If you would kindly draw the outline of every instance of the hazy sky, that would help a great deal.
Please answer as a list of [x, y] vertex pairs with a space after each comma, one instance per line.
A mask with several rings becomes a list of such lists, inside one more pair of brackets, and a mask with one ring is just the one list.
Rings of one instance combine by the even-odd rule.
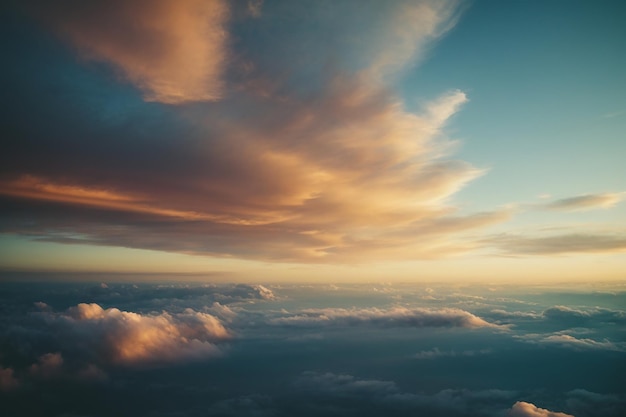
[[626, 265], [626, 53], [626, 7], [622, 1], [251, 1], [151, 0], [127, 1], [30, 0], [11, 3], [1, 10], [0, 41], [3, 50], [0, 173], [0, 266], [3, 270], [212, 273], [227, 280], [494, 279], [516, 280], [623, 279]]

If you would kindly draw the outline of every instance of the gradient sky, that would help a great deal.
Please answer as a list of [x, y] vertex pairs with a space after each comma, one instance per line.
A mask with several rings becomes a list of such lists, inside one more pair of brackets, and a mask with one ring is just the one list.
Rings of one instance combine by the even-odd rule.
[[310, 1], [127, 1], [30, 0], [10, 2], [0, 13], [3, 51], [0, 174], [0, 267], [3, 271], [166, 273], [200, 273], [228, 280], [513, 280], [623, 280], [626, 267], [626, 138], [626, 7], [622, 1]]

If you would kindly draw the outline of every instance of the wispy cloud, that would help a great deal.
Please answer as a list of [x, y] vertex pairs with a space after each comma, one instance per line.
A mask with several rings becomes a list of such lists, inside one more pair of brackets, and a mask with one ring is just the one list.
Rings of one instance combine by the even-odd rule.
[[493, 351], [490, 349], [473, 350], [457, 351], [452, 350], [448, 351], [443, 351], [437, 348], [431, 350], [421, 351], [412, 356], [413, 358], [423, 360], [433, 359], [445, 357], [445, 358], [452, 357], [469, 357], [491, 353]]
[[166, 0], [129, 2], [122, 0], [85, 2], [73, 0], [51, 2], [32, 0], [27, 3], [41, 19], [48, 23], [59, 35], [77, 47], [83, 57], [112, 64], [122, 76], [143, 91], [145, 100], [176, 104], [191, 101], [218, 100], [222, 95], [223, 76], [228, 58], [228, 35], [226, 24], [229, 17], [228, 2], [221, 0], [182, 0], [173, 2]]
[[611, 208], [624, 199], [624, 193], [601, 193], [599, 194], [589, 194], [566, 198], [554, 201], [543, 206], [546, 209], [562, 211], [579, 211], [597, 209], [601, 208], [604, 209]]
[[487, 240], [488, 243], [502, 250], [506, 253], [516, 255], [547, 255], [562, 254], [585, 253], [616, 253], [626, 251], [626, 237], [623, 233], [603, 234], [567, 234], [544, 236], [528, 236], [507, 234], [493, 237]]
[[452, 327], [475, 328], [487, 327], [500, 328], [500, 326], [490, 323], [466, 311], [452, 308], [436, 309], [394, 307], [386, 310], [376, 308], [348, 309], [338, 308], [316, 309], [309, 309], [293, 315], [272, 319], [269, 323], [293, 326], [362, 325], [382, 326], [389, 327]]
[[563, 332], [560, 332], [555, 334], [528, 334], [516, 337], [522, 340], [532, 343], [547, 345], [551, 345], [580, 351], [589, 350], [613, 351], [620, 352], [626, 352], [626, 343], [622, 342], [614, 342], [607, 339], [599, 340], [588, 338], [577, 338], [568, 334]]

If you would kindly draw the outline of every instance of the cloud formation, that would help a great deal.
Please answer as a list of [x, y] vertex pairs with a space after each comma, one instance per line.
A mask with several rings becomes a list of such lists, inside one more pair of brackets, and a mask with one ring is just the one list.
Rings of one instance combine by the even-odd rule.
[[272, 319], [270, 323], [283, 325], [302, 326], [315, 326], [338, 325], [348, 326], [367, 325], [390, 327], [451, 327], [474, 328], [488, 327], [499, 328], [499, 326], [488, 322], [466, 311], [452, 308], [435, 309], [395, 307], [390, 309], [366, 308], [356, 308], [348, 309], [340, 308], [308, 309], [294, 315]]
[[[315, 403], [328, 404], [333, 404], [332, 400], [343, 399], [335, 405], [340, 411], [337, 415], [354, 415], [360, 410], [363, 414], [368, 414], [372, 408], [377, 409], [381, 412], [396, 413], [400, 415], [412, 414], [418, 410], [425, 415], [438, 416], [489, 415], [497, 415], [500, 411], [498, 405], [509, 401], [516, 396], [515, 392], [495, 389], [477, 390], [468, 390], [446, 389], [432, 394], [403, 392], [394, 381], [358, 378], [351, 375], [343, 374], [311, 372], [305, 372], [294, 382], [296, 387], [306, 393], [307, 398], [319, 398]], [[324, 408], [319, 406], [313, 408], [319, 414], [325, 412]]]
[[[221, 351], [216, 343], [230, 338], [231, 334], [215, 316], [188, 309], [176, 314], [166, 313], [144, 315], [112, 308], [105, 309], [94, 303], [89, 304], [81, 303], [63, 313], [40, 313], [49, 324], [58, 328], [74, 344], [93, 353], [98, 361], [107, 364], [136, 365], [146, 364], [150, 365], [201, 359], [220, 355]], [[49, 354], [40, 358], [40, 363], [33, 366], [32, 371], [38, 373], [46, 373], [50, 370], [58, 368], [62, 361], [60, 354]]]
[[430, 350], [420, 351], [411, 357], [422, 360], [426, 360], [439, 358], [444, 357], [469, 357], [491, 353], [493, 351], [490, 349], [474, 350], [466, 350], [458, 352], [454, 350], [447, 351], [443, 351], [437, 348]]
[[588, 210], [602, 208], [602, 209], [611, 208], [621, 201], [622, 201], [624, 193], [603, 193], [599, 194], [588, 194], [557, 200], [546, 205], [544, 207], [551, 210], [576, 211]]
[[[456, 1], [426, 1], [377, 3], [371, 10], [351, 1], [336, 7], [355, 8], [364, 12], [344, 14], [355, 21], [346, 23], [317, 4], [311, 11], [290, 2], [263, 5], [264, 13], [252, 20], [251, 32], [238, 33], [237, 58], [228, 80], [232, 85], [220, 101], [182, 106], [148, 106], [144, 102], [114, 118], [109, 115], [126, 102], [109, 92], [95, 105], [83, 105], [89, 98], [74, 82], [63, 87], [76, 111], [69, 116], [65, 100], [22, 95], [23, 108], [38, 107], [39, 124], [25, 123], [19, 114], [5, 115], [12, 134], [7, 156], [1, 156], [0, 197], [4, 200], [2, 232], [30, 236], [44, 241], [130, 247], [204, 255], [298, 262], [340, 263], [388, 259], [428, 259], [468, 252], [481, 246], [470, 234], [510, 219], [511, 210], [461, 214], [450, 197], [485, 171], [451, 157], [456, 143], [447, 136], [446, 125], [469, 99], [463, 91], [451, 89], [411, 110], [393, 88], [393, 78], [424, 56], [428, 46], [455, 25], [460, 8]], [[143, 2], [78, 2], [66, 0], [51, 7], [48, 2], [32, 2], [44, 20], [90, 56], [113, 63], [152, 100], [176, 102], [217, 98], [218, 84], [226, 59], [228, 6], [221, 1]], [[312, 15], [317, 23], [338, 38], [329, 44], [305, 31], [296, 16]], [[325, 55], [313, 69], [302, 60], [278, 55], [283, 52]], [[270, 16], [282, 16], [292, 33], [286, 37]], [[358, 49], [360, 60], [347, 52]]]
[[508, 416], [511, 417], [575, 417], [571, 415], [559, 412], [554, 412], [546, 409], [540, 408], [531, 403], [521, 401], [517, 401], [513, 406], [509, 412]]
[[508, 234], [498, 236], [485, 240], [489, 243], [500, 249], [506, 253], [514, 255], [544, 255], [567, 254], [592, 253], [617, 253], [626, 251], [626, 235], [622, 232], [607, 234], [600, 234], [576, 233], [544, 236], [528, 236]]
[[222, 95], [223, 76], [228, 58], [228, 34], [226, 26], [229, 15], [228, 2], [221, 0], [182, 0], [173, 2], [166, 0], [148, 1], [142, 0], [129, 2], [124, 0], [94, 1], [66, 0], [51, 2], [34, 0], [29, 2], [29, 6], [62, 37], [77, 47], [83, 57], [112, 64], [124, 78], [143, 91], [146, 100], [174, 104], [192, 101], [218, 100]]

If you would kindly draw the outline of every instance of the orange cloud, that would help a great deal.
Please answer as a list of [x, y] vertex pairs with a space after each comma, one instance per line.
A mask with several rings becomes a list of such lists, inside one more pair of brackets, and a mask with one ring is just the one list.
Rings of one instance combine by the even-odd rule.
[[509, 417], [575, 417], [571, 415], [559, 412], [554, 412], [546, 409], [540, 408], [531, 403], [521, 401], [517, 401], [512, 407], [508, 414]]
[[171, 314], [164, 312], [160, 314], [146, 315], [131, 312], [121, 311], [115, 308], [104, 309], [97, 304], [88, 304], [82, 303], [69, 309], [66, 315], [56, 316], [52, 319], [62, 319], [73, 329], [79, 330], [77, 335], [90, 338], [98, 345], [93, 347], [106, 360], [122, 364], [160, 363], [203, 358], [219, 355], [220, 351], [215, 342], [230, 338], [230, 334], [217, 318], [211, 315], [187, 309], [181, 313]]
[[[382, 5], [383, 15], [365, 13], [369, 18], [382, 20], [358, 47], [370, 51], [368, 65], [347, 68], [330, 66], [320, 78], [320, 86], [307, 95], [271, 72], [271, 64], [254, 62], [239, 88], [222, 101], [166, 109], [188, 124], [179, 131], [144, 127], [139, 121], [139, 128], [128, 131], [106, 130], [101, 135], [122, 136], [102, 150], [118, 162], [114, 167], [97, 152], [88, 153], [88, 162], [62, 152], [47, 167], [32, 164], [0, 182], [0, 194], [31, 208], [31, 212], [45, 212], [46, 203], [63, 203], [64, 209], [29, 223], [29, 210], [18, 209], [8, 231], [60, 242], [72, 242], [72, 235], [80, 235], [83, 243], [174, 251], [192, 254], [303, 262], [351, 262], [368, 260], [432, 258], [466, 252], [480, 245], [464, 234], [507, 220], [511, 213], [500, 209], [490, 213], [459, 215], [450, 198], [469, 182], [482, 175], [485, 171], [449, 157], [456, 143], [448, 138], [446, 124], [469, 99], [461, 90], [451, 90], [411, 112], [389, 84], [388, 76], [422, 56], [426, 45], [454, 25], [458, 2], [425, 1], [413, 4]], [[168, 3], [157, 1], [149, 11], [140, 10], [144, 2], [130, 4], [113, 2], [111, 7], [82, 5], [66, 15], [50, 12], [52, 21], [77, 33], [85, 33], [84, 47], [110, 52], [112, 63], [126, 47], [122, 39], [132, 39], [128, 51], [138, 51], [138, 57], [169, 61], [169, 51], [176, 43], [162, 42], [182, 30], [174, 17], [198, 3], [191, 1]], [[150, 38], [143, 26], [172, 8], [172, 15], [157, 26], [164, 38], [145, 50], [141, 48]], [[322, 22], [344, 36], [362, 28], [358, 17], [349, 25], [333, 20]], [[245, 87], [267, 77], [271, 91]], [[85, 29], [95, 11], [104, 8], [102, 19]], [[121, 22], [120, 33], [103, 30], [112, 20]], [[136, 30], [126, 27], [133, 15], [140, 20]], [[172, 59], [171, 64], [186, 68], [185, 60]], [[274, 41], [292, 44], [281, 35]], [[136, 136], [147, 141], [135, 147]], [[206, 2], [207, 7], [217, 7], [221, 2]], [[109, 210], [106, 216], [88, 213]], [[184, 30], [198, 31], [191, 23]], [[292, 63], [279, 58], [290, 70]], [[241, 60], [254, 56], [243, 52]], [[71, 213], [80, 212], [80, 222]], [[297, 39], [307, 40], [308, 32]]]
[[225, 27], [229, 14], [228, 3], [223, 0], [136, 0], [132, 1], [120, 0], [95, 1], [65, 0], [52, 2], [44, 1], [34, 1], [34, 11], [57, 32], [77, 47], [85, 58], [108, 62], [118, 69], [123, 77], [143, 91], [145, 100], [174, 104], [192, 101], [210, 101], [219, 99], [222, 94], [222, 77], [227, 61], [227, 49], [228, 35]]

